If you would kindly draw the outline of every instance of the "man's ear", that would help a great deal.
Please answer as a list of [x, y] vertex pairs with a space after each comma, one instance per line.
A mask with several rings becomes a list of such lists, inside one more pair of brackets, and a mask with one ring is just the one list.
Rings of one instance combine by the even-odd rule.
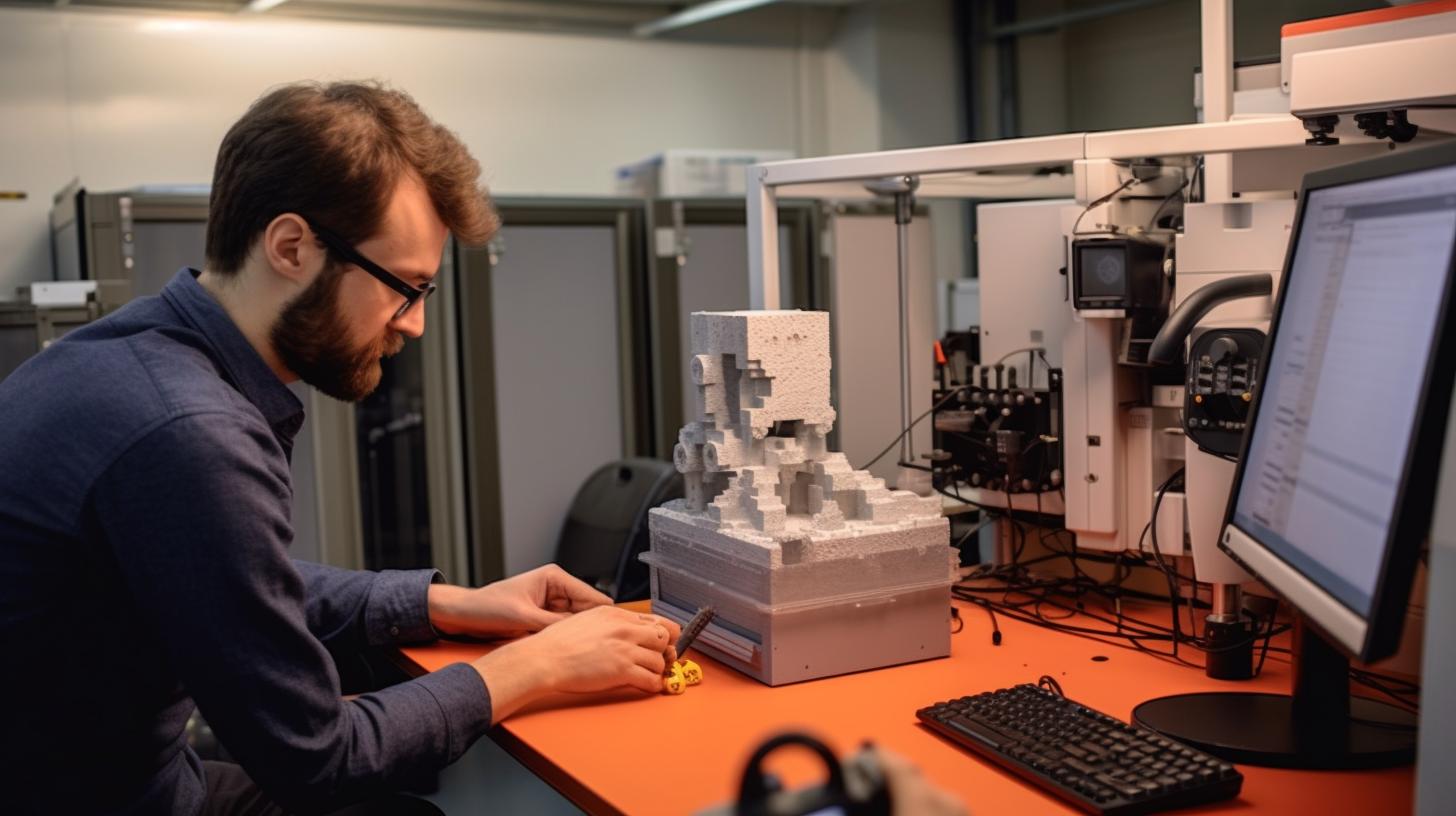
[[323, 267], [326, 259], [326, 249], [318, 243], [312, 231], [302, 217], [293, 213], [285, 213], [277, 216], [266, 227], [262, 237], [262, 250], [269, 267], [277, 274], [300, 286], [307, 286]]

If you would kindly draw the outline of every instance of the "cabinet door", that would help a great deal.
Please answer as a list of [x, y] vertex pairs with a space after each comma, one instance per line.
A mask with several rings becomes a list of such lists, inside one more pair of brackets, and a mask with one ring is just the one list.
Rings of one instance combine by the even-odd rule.
[[460, 326], [472, 540], [477, 581], [518, 573], [553, 560], [562, 524], [578, 488], [595, 469], [610, 461], [646, 452], [651, 408], [646, 397], [645, 331], [637, 318], [644, 276], [641, 203], [521, 203], [499, 202], [504, 225], [490, 249], [463, 252], [456, 277], [462, 289]]
[[[831, 320], [837, 439], [831, 438], [831, 447], [845, 452], [854, 467], [860, 467], [901, 433], [899, 325], [896, 227], [891, 216], [879, 213], [839, 213], [829, 222], [832, 244], [828, 298]], [[933, 343], [935, 338], [935, 270], [929, 218], [917, 215], [910, 225], [909, 262], [910, 266], [911, 420], [930, 408], [933, 382]], [[897, 477], [896, 452], [891, 451], [870, 470], [893, 487]], [[931, 448], [931, 423], [926, 419], [910, 435], [917, 455]]]

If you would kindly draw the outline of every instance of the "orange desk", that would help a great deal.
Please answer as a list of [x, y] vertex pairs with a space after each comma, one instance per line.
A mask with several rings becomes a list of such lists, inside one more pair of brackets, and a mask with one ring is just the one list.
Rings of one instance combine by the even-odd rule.
[[[1260, 679], [1241, 683], [1213, 681], [1198, 671], [1135, 652], [1001, 618], [1003, 645], [992, 646], [986, 612], [958, 603], [966, 626], [952, 638], [952, 657], [776, 688], [764, 686], [693, 651], [692, 656], [705, 668], [705, 682], [680, 696], [625, 694], [562, 699], [519, 713], [490, 733], [500, 745], [578, 805], [592, 814], [686, 814], [734, 799], [740, 771], [752, 749], [771, 734], [790, 727], [812, 731], [842, 756], [867, 737], [915, 761], [932, 781], [958, 794], [976, 816], [1080, 813], [1056, 799], [961, 750], [916, 724], [915, 710], [929, 703], [1053, 675], [1070, 697], [1126, 720], [1137, 703], [1160, 694], [1227, 689], [1288, 692], [1290, 665], [1270, 658]], [[1239, 799], [1183, 812], [1258, 814], [1404, 814], [1412, 811], [1414, 769], [1337, 772], [1292, 771], [1241, 766], [1246, 779]], [[479, 656], [490, 648], [480, 644], [444, 643], [402, 651], [406, 667], [419, 674]], [[781, 772], [793, 787], [819, 775], [810, 764], [790, 757]]]

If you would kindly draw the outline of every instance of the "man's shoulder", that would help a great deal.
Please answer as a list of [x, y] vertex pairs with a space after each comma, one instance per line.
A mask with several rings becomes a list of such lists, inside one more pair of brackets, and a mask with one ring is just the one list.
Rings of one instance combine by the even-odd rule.
[[[173, 443], [156, 452], [158, 461], [188, 455], [205, 456], [217, 446], [216, 434], [244, 435], [267, 442], [257, 429], [267, 428], [257, 410], [226, 383], [206, 352], [203, 338], [181, 326], [137, 320], [118, 312], [118, 320], [104, 319], [74, 332], [22, 365], [0, 384], [0, 537], [14, 524], [67, 535], [76, 534], [86, 499], [96, 481], [136, 444], [176, 425], [176, 433], [164, 433]], [[206, 415], [214, 421], [201, 423], [190, 418]]]
[[[233, 411], [256, 416], [256, 410], [225, 378], [208, 345], [207, 339], [200, 333], [159, 313], [165, 309], [157, 298], [147, 298], [66, 336], [17, 371], [13, 389], [8, 379], [0, 388], [32, 394], [43, 390], [48, 396], [40, 401], [61, 404], [81, 413], [105, 415], [113, 425], [151, 425], [168, 417], [204, 411]], [[55, 411], [58, 405], [48, 405], [48, 411]]]
[[53, 462], [63, 462], [71, 477], [97, 473], [131, 444], [156, 429], [185, 417], [200, 415], [228, 415], [234, 426], [267, 428], [259, 412], [225, 378], [209, 352], [205, 337], [185, 326], [129, 308], [65, 336], [0, 382], [0, 469], [9, 461], [42, 456]]

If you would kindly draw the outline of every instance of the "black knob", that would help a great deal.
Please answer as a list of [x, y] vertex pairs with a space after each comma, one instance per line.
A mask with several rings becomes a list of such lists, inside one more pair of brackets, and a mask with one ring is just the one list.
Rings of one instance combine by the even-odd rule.
[[1227, 336], [1223, 336], [1216, 339], [1210, 347], [1210, 356], [1215, 360], [1222, 360], [1228, 357], [1237, 355], [1239, 351], [1239, 347], [1237, 342], [1234, 338]]

